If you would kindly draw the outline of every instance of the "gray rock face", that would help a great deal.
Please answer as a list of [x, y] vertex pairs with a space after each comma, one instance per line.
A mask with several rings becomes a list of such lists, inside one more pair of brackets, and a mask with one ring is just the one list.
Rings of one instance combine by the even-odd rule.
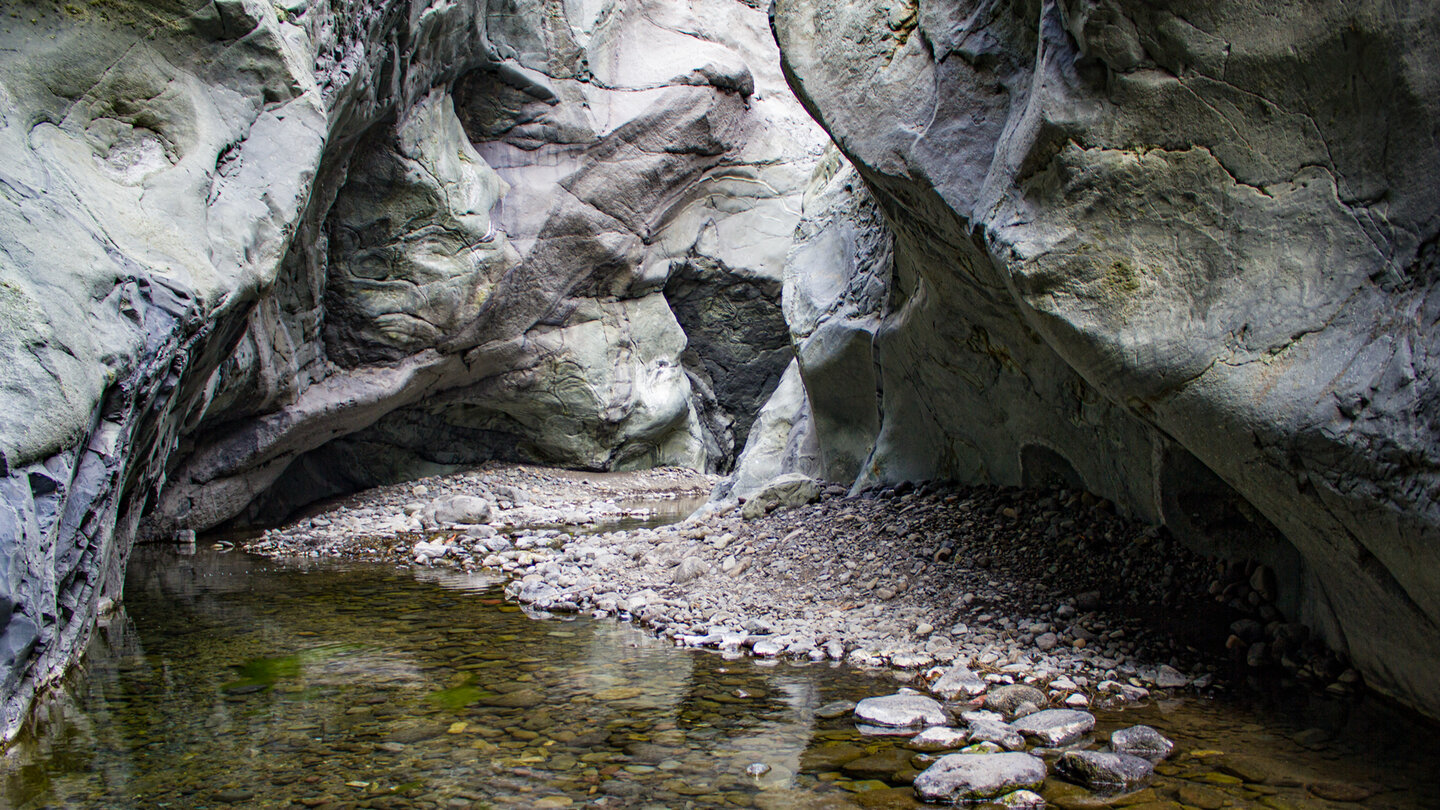
[[941, 757], [915, 778], [914, 787], [916, 795], [924, 801], [956, 804], [985, 800], [1018, 790], [1034, 788], [1044, 781], [1047, 772], [1043, 760], [1025, 753], [998, 753], [994, 754], [954, 754]]
[[430, 516], [435, 524], [450, 524], [471, 525], [485, 523], [490, 519], [491, 504], [482, 498], [466, 495], [457, 495], [434, 504]]
[[775, 508], [801, 506], [815, 500], [819, 495], [819, 487], [814, 480], [800, 473], [788, 473], [778, 476], [766, 483], [764, 487], [749, 498], [742, 509], [742, 515], [747, 518], [753, 518], [761, 516], [771, 509]]
[[[0, 30], [0, 152], [7, 195], [0, 205], [0, 387], [0, 553], [8, 576], [0, 584], [2, 737], [14, 735], [35, 686], [55, 678], [83, 643], [102, 595], [118, 600], [125, 558], [138, 532], [161, 538], [235, 518], [272, 519], [321, 496], [500, 457], [596, 468], [729, 465], [755, 402], [765, 399], [791, 357], [775, 295], [825, 137], [786, 90], [765, 13], [742, 0], [610, 0], [598, 3], [251, 2], [152, 4], [120, 0], [92, 10], [38, 9]], [[670, 275], [726, 293], [755, 328], [746, 347], [724, 347], [713, 329], [727, 313], [668, 301]], [[709, 362], [765, 366], [734, 390], [695, 371]]]
[[1013, 722], [1012, 727], [1023, 735], [1033, 738], [1041, 745], [1048, 747], [1056, 747], [1068, 745], [1082, 738], [1094, 728], [1096, 720], [1094, 716], [1088, 712], [1069, 709], [1048, 709], [1033, 713]]
[[[777, 0], [772, 19], [792, 86], [853, 162], [894, 231], [895, 278], [889, 311], [875, 335], [884, 398], [880, 431], [861, 482], [948, 477], [977, 482], [1066, 484], [1100, 493], [1135, 515], [1161, 522], [1201, 550], [1258, 557], [1274, 570], [1282, 609], [1316, 627], [1356, 662], [1367, 682], [1433, 714], [1440, 713], [1440, 683], [1429, 675], [1440, 656], [1440, 567], [1437, 438], [1436, 283], [1440, 278], [1439, 154], [1432, 139], [1440, 118], [1434, 66], [1440, 62], [1440, 20], [1431, 2], [1311, 4], [1282, 13], [1243, 2], [1152, 4], [1131, 0], [992, 6], [923, 0], [911, 16], [889, 3]], [[1355, 96], [1353, 80], [1385, 90]]]
[[753, 495], [779, 476], [794, 473], [813, 477], [822, 474], [822, 463], [809, 400], [797, 361], [792, 360], [782, 376], [778, 385], [753, 422], [746, 444], [738, 459], [734, 473], [720, 484], [712, 497], [712, 502], [721, 503]]
[[948, 722], [948, 718], [939, 702], [922, 695], [901, 694], [869, 698], [859, 701], [854, 711], [856, 723], [895, 728], [910, 728], [940, 726]]
[[358, 149], [328, 222], [329, 262], [324, 294], [326, 356], [349, 367], [397, 359], [434, 347], [474, 319], [505, 274], [520, 265], [520, 255], [491, 220], [491, 213], [509, 188], [479, 155], [466, 137], [449, 94], [436, 89], [404, 113], [392, 131], [376, 131]]
[[784, 265], [783, 312], [797, 356], [757, 419], [757, 431], [741, 454], [733, 479], [717, 493], [717, 501], [749, 496], [778, 474], [800, 473], [828, 481], [854, 482], [873, 446], [880, 427], [874, 337], [889, 301], [892, 266], [891, 238], [875, 202], [852, 167], [833, 148], [817, 168], [803, 199], [804, 215]]

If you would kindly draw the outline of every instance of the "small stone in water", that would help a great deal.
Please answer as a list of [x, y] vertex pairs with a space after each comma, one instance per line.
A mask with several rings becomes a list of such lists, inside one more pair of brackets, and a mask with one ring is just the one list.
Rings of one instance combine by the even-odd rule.
[[926, 729], [908, 742], [908, 747], [914, 750], [925, 752], [946, 750], [959, 748], [967, 742], [969, 735], [966, 730], [939, 726]]
[[1312, 794], [1319, 798], [1331, 801], [1344, 802], [1361, 802], [1373, 795], [1378, 791], [1367, 786], [1338, 782], [1319, 781], [1307, 784], [1306, 789]]
[[1001, 806], [1018, 810], [1035, 810], [1046, 807], [1046, 801], [1042, 796], [1030, 790], [1019, 790], [1000, 797], [995, 802]]
[[816, 717], [823, 719], [834, 719], [845, 715], [853, 711], [856, 705], [854, 701], [834, 701], [823, 706], [816, 710]]
[[1112, 732], [1110, 739], [1111, 746], [1114, 751], [1141, 757], [1152, 762], [1158, 762], [1168, 757], [1173, 750], [1175, 744], [1151, 726], [1138, 725]]
[[762, 776], [772, 770], [771, 766], [764, 763], [757, 762], [749, 765], [746, 769], [746, 773], [751, 776], [756, 777]]

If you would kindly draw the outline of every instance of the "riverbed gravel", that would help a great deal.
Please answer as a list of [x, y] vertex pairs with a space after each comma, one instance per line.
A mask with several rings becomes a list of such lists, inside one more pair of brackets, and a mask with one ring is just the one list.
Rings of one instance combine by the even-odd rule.
[[[1162, 531], [1118, 516], [1109, 503], [1088, 493], [927, 483], [853, 494], [840, 487], [790, 482], [779, 500], [707, 506], [685, 519], [719, 480], [693, 471], [664, 469], [625, 473], [576, 473], [513, 465], [488, 465], [476, 471], [362, 492], [242, 542], [247, 551], [277, 557], [329, 557], [386, 562], [428, 571], [487, 572], [506, 578], [505, 595], [535, 617], [575, 612], [637, 624], [679, 646], [713, 649], [722, 655], [845, 663], [900, 682], [896, 696], [819, 708], [817, 717], [852, 715], [862, 740], [924, 734], [908, 751], [962, 751], [980, 775], [1027, 750], [1051, 759], [1092, 745], [1093, 711], [1154, 702], [1175, 691], [1222, 690], [1253, 665], [1255, 645], [1296, 658], [1334, 692], [1353, 688], [1358, 679], [1322, 647], [1283, 642], [1309, 637], [1275, 610], [1273, 576], [1255, 564], [1217, 562], [1192, 553]], [[1160, 732], [1139, 726], [1120, 735], [1155, 737], [1070, 759], [1068, 773], [1090, 770], [1128, 790], [1149, 780], [1150, 761], [1163, 759], [1173, 748]], [[863, 757], [845, 768], [854, 779], [881, 778], [874, 786], [909, 785], [933, 759], [875, 778]], [[932, 792], [954, 797], [978, 789], [967, 779], [938, 780]], [[1022, 807], [1030, 797], [1018, 781], [1003, 802]], [[1057, 807], [1091, 800], [1047, 795]], [[908, 791], [895, 806], [911, 806]]]
[[[718, 479], [682, 469], [589, 475], [513, 465], [491, 465], [476, 471], [363, 492], [245, 543], [247, 550], [274, 556], [335, 556], [429, 567], [500, 571], [511, 579], [506, 593], [535, 611], [595, 613], [638, 622], [680, 645], [713, 648], [727, 654], [836, 660], [892, 670], [901, 682], [970, 676], [970, 696], [996, 684], [1025, 683], [1038, 687], [1047, 702], [1071, 708], [1137, 699], [1155, 688], [1210, 687], [1223, 668], [1224, 610], [1211, 593], [1220, 569], [1156, 530], [1124, 519], [1089, 493], [930, 484], [848, 495], [840, 487], [820, 487], [816, 502], [745, 519], [733, 505], [660, 527], [642, 524], [664, 519], [664, 509], [692, 508]], [[457, 496], [484, 498], [494, 507], [485, 523], [437, 524], [433, 516]]]

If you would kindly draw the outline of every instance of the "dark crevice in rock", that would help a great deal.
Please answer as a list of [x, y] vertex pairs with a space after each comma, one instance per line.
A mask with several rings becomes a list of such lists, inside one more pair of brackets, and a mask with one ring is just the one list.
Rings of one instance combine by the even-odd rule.
[[707, 257], [693, 256], [673, 267], [664, 289], [665, 297], [689, 341], [682, 359], [694, 390], [696, 408], [706, 429], [707, 443], [716, 450], [707, 463], [708, 472], [729, 473], [749, 436], [751, 425], [794, 355], [790, 345], [789, 330], [780, 307], [780, 283], [772, 279], [746, 277]]

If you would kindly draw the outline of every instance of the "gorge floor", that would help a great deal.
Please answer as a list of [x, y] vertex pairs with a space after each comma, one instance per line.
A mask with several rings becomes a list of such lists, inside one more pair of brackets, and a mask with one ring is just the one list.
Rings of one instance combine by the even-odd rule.
[[[1052, 705], [1130, 714], [1159, 712], [1167, 734], [1194, 724], [1208, 740], [1191, 751], [1286, 748], [1289, 761], [1308, 761], [1312, 780], [1335, 772], [1334, 761], [1348, 762], [1370, 806], [1426, 806], [1430, 798], [1407, 788], [1414, 750], [1397, 739], [1385, 705], [1352, 699], [1354, 674], [1310, 645], [1309, 690], [1274, 668], [1247, 666], [1255, 640], [1234, 641], [1261, 626], [1255, 618], [1236, 618], [1236, 603], [1263, 619], [1267, 600], [1250, 597], [1242, 583], [1266, 581], [1254, 567], [1220, 566], [1194, 556], [1162, 534], [1118, 518], [1103, 501], [1078, 493], [928, 486], [849, 497], [831, 489], [816, 503], [743, 521], [734, 510], [708, 511], [676, 524], [670, 522], [701, 499], [713, 480], [683, 471], [591, 475], [497, 465], [467, 474], [367, 492], [246, 544], [253, 552], [284, 557], [307, 555], [385, 561], [436, 574], [490, 568], [511, 578], [506, 592], [536, 617], [581, 612], [633, 621], [679, 646], [716, 648], [725, 658], [744, 654], [796, 664], [841, 659], [890, 683], [924, 687], [957, 663], [970, 668], [985, 687], [1015, 682], [1039, 685]], [[487, 523], [466, 528], [426, 526], [426, 510], [459, 494], [487, 497], [497, 506]], [[1286, 778], [1293, 788], [1282, 802], [1264, 782], [1240, 782], [1225, 801], [1274, 807], [1328, 806], [1302, 779]], [[1219, 773], [1200, 786], [1226, 788], [1236, 776]], [[1172, 773], [1212, 774], [1198, 760]], [[1051, 797], [1056, 806], [1084, 806], [1086, 798]], [[1211, 720], [1182, 719], [1198, 707], [1215, 715]], [[1173, 783], [1157, 800], [1184, 799]], [[1316, 687], [1330, 687], [1329, 698], [1310, 695]], [[1412, 735], [1434, 731], [1402, 724]]]

